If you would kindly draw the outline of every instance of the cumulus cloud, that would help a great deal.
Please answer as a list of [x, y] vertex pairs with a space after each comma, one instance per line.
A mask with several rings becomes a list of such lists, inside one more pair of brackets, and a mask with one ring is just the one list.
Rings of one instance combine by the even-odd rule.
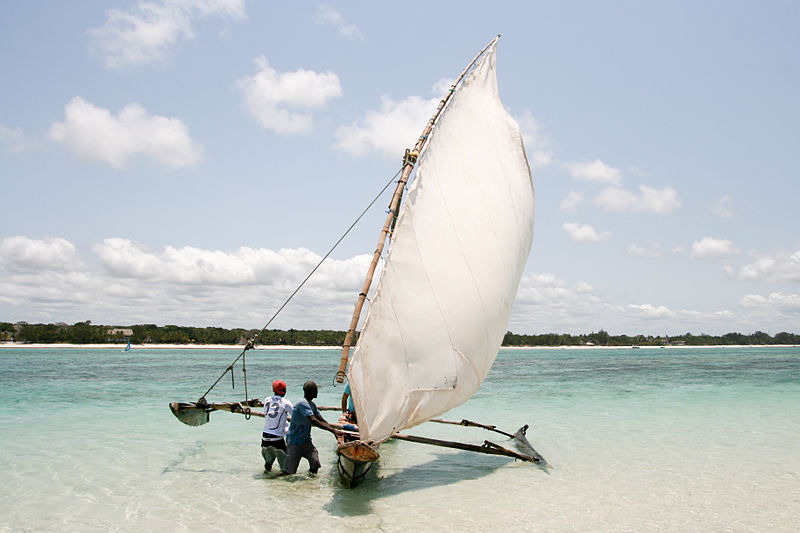
[[[156, 250], [128, 239], [110, 238], [92, 247], [99, 261], [82, 262], [74, 245], [63, 239], [34, 239], [15, 237], [0, 241], [0, 314], [19, 320], [71, 323], [88, 319], [102, 323], [164, 323], [232, 327], [261, 327], [322, 258], [306, 249], [270, 250], [244, 247], [231, 251], [169, 246]], [[341, 260], [327, 259], [271, 327], [314, 329], [345, 329], [351, 317], [353, 303], [371, 259], [368, 253]]]
[[313, 116], [310, 110], [322, 107], [334, 98], [340, 97], [343, 93], [338, 76], [330, 71], [322, 73], [301, 69], [291, 72], [279, 72], [271, 67], [263, 55], [255, 59], [257, 73], [252, 76], [245, 76], [237, 81], [236, 85], [243, 94], [248, 111], [264, 128], [280, 134], [297, 134], [309, 132], [313, 126]]
[[554, 161], [552, 150], [553, 141], [550, 135], [546, 133], [540, 123], [529, 110], [524, 110], [520, 116], [515, 117], [520, 127], [527, 152], [534, 170], [544, 168], [550, 166]]
[[699, 241], [695, 241], [692, 245], [692, 252], [691, 257], [697, 259], [703, 259], [716, 258], [722, 256], [734, 254], [739, 252], [733, 246], [733, 242], [725, 239], [719, 239], [707, 236]]
[[560, 210], [567, 211], [572, 211], [583, 202], [583, 196], [579, 193], [575, 191], [570, 191], [567, 195], [562, 201], [559, 207]]
[[326, 26], [331, 26], [335, 27], [341, 36], [353, 39], [363, 39], [364, 35], [357, 26], [348, 22], [341, 13], [329, 6], [322, 5], [318, 7], [314, 17], [314, 21], [317, 25]]
[[523, 276], [518, 292], [515, 305], [522, 306], [541, 306], [552, 309], [557, 308], [568, 308], [572, 304], [583, 301], [593, 300], [595, 291], [594, 287], [584, 282], [580, 282], [572, 285], [550, 273], [536, 273]]
[[687, 309], [675, 310], [665, 305], [622, 301], [623, 294], [612, 294], [582, 282], [572, 283], [547, 273], [526, 275], [522, 278], [509, 325], [509, 330], [518, 333], [568, 332], [575, 334], [586, 333], [601, 328], [606, 329], [613, 334], [634, 334], [673, 335], [689, 331], [698, 334], [705, 332], [711, 334], [720, 335], [727, 332], [770, 328], [774, 331], [791, 331], [792, 322], [800, 311], [798, 295], [774, 294], [769, 297], [749, 295], [745, 301], [747, 312], [740, 315], [726, 309]]
[[0, 240], [0, 264], [10, 270], [51, 270], [70, 269], [80, 265], [76, 252], [75, 245], [63, 238], [32, 239], [22, 236], [13, 236]]
[[537, 273], [523, 276], [519, 288], [509, 324], [509, 330], [516, 332], [568, 332], [575, 331], [585, 333], [595, 326], [593, 316], [611, 311], [609, 305], [601, 300], [593, 286], [584, 282], [570, 283], [550, 273]]
[[564, 166], [571, 175], [576, 178], [595, 183], [618, 185], [621, 183], [621, 174], [620, 170], [610, 166], [598, 159], [590, 162], [580, 162], [564, 163]]
[[367, 112], [362, 120], [341, 127], [336, 131], [337, 147], [353, 156], [365, 156], [371, 153], [377, 153], [390, 159], [400, 158], [408, 146], [409, 139], [416, 139], [421, 132], [421, 128], [429, 119], [441, 100], [437, 98], [425, 99], [414, 95], [400, 101], [396, 101], [387, 96], [382, 96], [380, 110]]
[[742, 298], [740, 302], [743, 307], [751, 308], [755, 307], [760, 308], [775, 308], [783, 312], [795, 314], [800, 313], [800, 295], [796, 294], [785, 294], [781, 292], [773, 292], [766, 297], [761, 295], [753, 294], [749, 294]]
[[671, 318], [675, 316], [675, 313], [665, 306], [654, 306], [650, 304], [633, 305], [633, 304], [628, 307], [637, 314], [643, 317], [656, 319], [665, 318]]
[[726, 195], [724, 195], [716, 202], [711, 211], [716, 215], [722, 218], [729, 218], [733, 216], [732, 205], [732, 201], [730, 197]]
[[742, 280], [765, 280], [771, 282], [800, 282], [800, 249], [796, 253], [790, 254], [780, 252], [774, 255], [759, 257], [753, 262], [740, 268], [736, 273], [732, 267], [725, 268], [731, 276]]
[[679, 208], [683, 203], [674, 188], [668, 187], [660, 190], [640, 185], [638, 194], [619, 187], [607, 188], [599, 194], [594, 203], [607, 211], [620, 212], [648, 212], [658, 214], [667, 214]]
[[202, 148], [191, 139], [187, 128], [178, 118], [153, 115], [138, 103], [127, 104], [115, 117], [109, 110], [94, 105], [79, 97], [74, 97], [65, 107], [65, 121], [54, 123], [49, 131], [50, 140], [68, 147], [75, 155], [83, 159], [107, 164], [114, 168], [124, 168], [134, 156], [144, 156], [169, 167], [176, 168], [195, 165], [202, 160]]
[[[149, 323], [233, 327], [262, 327], [321, 258], [318, 254], [301, 248], [276, 250], [243, 247], [230, 251], [172, 246], [154, 249], [128, 239], [109, 238], [93, 247], [97, 261], [82, 262], [77, 247], [63, 238], [36, 239], [18, 236], [0, 240], [0, 313], [10, 320], [72, 323], [89, 319], [96, 323], [117, 324]], [[522, 278], [508, 329], [520, 333], [562, 332], [586, 333], [601, 327], [617, 334], [659, 334], [716, 330], [717, 334], [751, 328], [789, 331], [800, 315], [800, 295], [777, 292], [767, 295], [750, 294], [741, 299], [741, 318], [726, 310], [683, 310], [676, 312], [665, 306], [620, 301], [622, 295], [601, 292], [586, 282], [569, 282], [547, 272], [527, 274]], [[340, 260], [327, 260], [270, 327], [285, 329], [344, 329], [351, 319], [353, 300], [362, 284], [371, 255], [362, 255]]]
[[593, 226], [589, 225], [581, 224], [574, 222], [567, 222], [562, 225], [562, 229], [566, 231], [570, 239], [577, 242], [592, 243], [598, 242], [609, 239], [611, 236], [611, 232], [607, 231], [597, 232]]
[[165, 64], [176, 47], [181, 43], [194, 38], [193, 21], [196, 17], [236, 20], [244, 20], [246, 16], [244, 0], [163, 0], [159, 2], [138, 1], [131, 9], [109, 9], [107, 21], [102, 27], [93, 29], [90, 33], [94, 39], [94, 45], [103, 56], [105, 64], [108, 68], [118, 68]]
[[[92, 248], [110, 274], [117, 278], [127, 278], [161, 282], [194, 285], [239, 286], [252, 285], [293, 286], [304, 278], [322, 257], [306, 249], [282, 249], [278, 251], [242, 247], [232, 252], [204, 249], [188, 246], [179, 248], [168, 246], [158, 252], [128, 239], [118, 238], [109, 238]], [[320, 270], [314, 282], [339, 287], [342, 281], [348, 286], [358, 278], [347, 273], [353, 266], [364, 267], [364, 272], [370, 256], [358, 256], [347, 261], [339, 261], [328, 259]]]

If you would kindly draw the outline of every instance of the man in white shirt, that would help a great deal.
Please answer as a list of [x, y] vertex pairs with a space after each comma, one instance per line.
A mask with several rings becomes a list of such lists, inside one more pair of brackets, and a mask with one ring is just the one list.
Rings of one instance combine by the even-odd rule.
[[262, 436], [261, 449], [265, 464], [265, 472], [271, 472], [273, 461], [277, 458], [281, 471], [285, 470], [286, 452], [287, 448], [284, 437], [289, 427], [288, 419], [294, 410], [291, 402], [284, 398], [286, 391], [286, 383], [279, 379], [274, 381], [272, 386], [274, 395], [264, 400], [264, 407], [265, 423]]

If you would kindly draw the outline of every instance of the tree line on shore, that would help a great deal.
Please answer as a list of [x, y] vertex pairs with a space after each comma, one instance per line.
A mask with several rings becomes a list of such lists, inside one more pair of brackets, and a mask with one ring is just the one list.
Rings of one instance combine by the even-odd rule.
[[[228, 329], [217, 327], [190, 327], [186, 326], [145, 324], [126, 326], [93, 325], [90, 320], [69, 325], [64, 323], [48, 324], [37, 324], [0, 322], [0, 342], [93, 344], [116, 343], [150, 344], [243, 345], [258, 334], [257, 345], [314, 346], [339, 346], [343, 344], [346, 332], [329, 330], [266, 330], [234, 328]], [[577, 335], [552, 333], [528, 335], [506, 332], [502, 346], [661, 346], [680, 345], [697, 346], [720, 345], [771, 345], [800, 344], [800, 335], [786, 332], [777, 333], [773, 336], [760, 331], [749, 334], [729, 333], [719, 336], [687, 333], [673, 336], [611, 335], [602, 329], [593, 333]]]

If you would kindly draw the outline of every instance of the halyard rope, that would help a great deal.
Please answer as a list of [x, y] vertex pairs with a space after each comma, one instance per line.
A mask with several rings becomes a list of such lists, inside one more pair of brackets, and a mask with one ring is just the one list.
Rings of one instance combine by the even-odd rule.
[[246, 374], [246, 369], [244, 366], [244, 356], [246, 351], [254, 348], [257, 340], [285, 307], [344, 239], [383, 194], [391, 184], [395, 182], [398, 176], [402, 171], [402, 167], [387, 183], [348, 228], [324, 256], [270, 318], [261, 330], [257, 333], [248, 341], [240, 354], [225, 370], [200, 398], [197, 403], [202, 404], [206, 403], [205, 397], [219, 382], [229, 370], [233, 381], [233, 366], [239, 359], [243, 359], [243, 370], [245, 378], [245, 394], [247, 397]]

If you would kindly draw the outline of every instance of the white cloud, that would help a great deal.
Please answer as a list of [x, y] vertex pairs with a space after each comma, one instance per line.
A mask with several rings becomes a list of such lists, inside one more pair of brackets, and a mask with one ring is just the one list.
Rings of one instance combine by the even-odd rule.
[[619, 185], [621, 181], [621, 171], [604, 163], [600, 159], [589, 162], [580, 162], [564, 163], [564, 167], [568, 170], [573, 177], [587, 181], [597, 183], [602, 183], [615, 185]]
[[112, 9], [108, 11], [108, 18], [104, 26], [89, 31], [95, 40], [95, 45], [104, 57], [105, 65], [109, 68], [122, 68], [130, 66], [142, 66], [151, 64], [162, 65], [166, 63], [174, 48], [181, 43], [195, 38], [192, 26], [193, 18], [198, 17], [244, 20], [246, 16], [244, 0], [163, 0], [159, 2], [140, 1], [128, 10]]
[[345, 37], [352, 38], [363, 39], [364, 35], [357, 26], [348, 22], [341, 13], [327, 5], [322, 5], [317, 8], [314, 19], [316, 25], [327, 26], [333, 26], [338, 30], [339, 34]]
[[708, 259], [738, 253], [738, 251], [733, 246], [733, 242], [729, 240], [713, 238], [714, 237], [705, 237], [699, 241], [695, 241], [692, 245], [692, 252], [691, 257], [698, 259]]
[[[0, 314], [13, 321], [72, 323], [89, 319], [96, 323], [113, 324], [149, 323], [231, 327], [262, 327], [320, 259], [319, 255], [304, 249], [273, 250], [244, 247], [232, 251], [170, 246], [155, 250], [127, 239], [109, 238], [93, 247], [101, 267], [94, 266], [98, 261], [82, 262], [74, 245], [64, 239], [35, 239], [13, 236], [0, 241]], [[683, 310], [675, 312], [665, 306], [624, 302], [624, 295], [602, 292], [586, 282], [568, 282], [548, 272], [523, 276], [508, 328], [518, 333], [585, 333], [602, 328], [616, 334], [673, 334], [686, 332], [720, 334], [732, 331], [790, 331], [800, 315], [800, 295], [776, 292], [769, 295], [748, 295], [741, 300], [742, 317], [725, 310]], [[272, 324], [271, 328], [344, 329], [350, 321], [354, 296], [361, 287], [371, 256], [362, 255], [342, 260], [327, 260]]]
[[[92, 247], [111, 276], [115, 277], [191, 285], [237, 286], [262, 285], [293, 287], [303, 279], [322, 258], [318, 255], [306, 249], [282, 249], [276, 252], [271, 250], [242, 247], [232, 252], [202, 249], [188, 246], [179, 248], [168, 246], [161, 251], [153, 251], [142, 245], [124, 238], [109, 238]], [[344, 282], [348, 286], [360, 276], [353, 276], [348, 273], [353, 266], [364, 266], [362, 275], [371, 256], [357, 256], [347, 261], [326, 260], [313, 282], [337, 288]]]
[[[78, 260], [75, 246], [63, 239], [32, 240], [21, 236], [0, 241], [0, 314], [16, 320], [72, 323], [88, 319], [101, 323], [150, 323], [232, 327], [261, 327], [322, 258], [306, 249], [267, 250], [244, 247], [231, 252], [190, 247], [167, 247], [156, 251], [127, 239], [109, 238], [93, 247], [102, 267], [98, 270]], [[360, 255], [343, 260], [327, 259], [271, 327], [314, 329], [345, 329], [351, 317], [353, 303], [372, 255]]]
[[19, 153], [28, 151], [41, 149], [41, 143], [33, 139], [27, 138], [21, 128], [8, 128], [0, 123], [0, 141], [6, 148], [9, 153]]
[[628, 254], [634, 256], [653, 259], [660, 258], [663, 256], [662, 252], [660, 250], [660, 246], [656, 244], [649, 248], [635, 244], [631, 244], [628, 250]]
[[590, 225], [584, 225], [574, 222], [567, 222], [562, 225], [562, 229], [566, 231], [570, 239], [577, 242], [593, 243], [609, 239], [612, 233], [608, 231], [598, 232]]
[[23, 133], [21, 128], [16, 128], [12, 129], [7, 127], [0, 124], [0, 141], [3, 141], [4, 143], [11, 142], [15, 141], [23, 137]]
[[724, 195], [717, 201], [711, 211], [716, 215], [722, 218], [729, 218], [733, 216], [732, 205], [732, 201], [730, 197], [726, 195]]
[[798, 295], [749, 296], [750, 307], [745, 307], [746, 312], [739, 315], [727, 309], [689, 309], [673, 310], [669, 306], [645, 303], [624, 302], [625, 295], [609, 293], [582, 282], [570, 283], [551, 274], [523, 275], [508, 329], [517, 333], [544, 333], [548, 332], [580, 334], [603, 328], [615, 335], [628, 334], [674, 335], [686, 332], [719, 335], [733, 331], [791, 331], [800, 310]]
[[74, 244], [62, 238], [31, 239], [23, 236], [13, 236], [0, 240], [0, 265], [9, 270], [52, 270], [69, 269], [80, 266]]
[[589, 284], [582, 282], [572, 285], [550, 273], [540, 273], [523, 276], [518, 292], [515, 305], [522, 306], [540, 306], [550, 309], [565, 309], [584, 301], [595, 301], [595, 289]]
[[660, 190], [640, 185], [638, 194], [618, 187], [607, 188], [599, 194], [594, 203], [607, 211], [620, 212], [649, 212], [657, 214], [667, 214], [679, 208], [682, 202], [674, 188], [668, 187]]
[[761, 295], [749, 294], [741, 299], [740, 304], [745, 307], [763, 307], [769, 305], [769, 299]]
[[800, 313], [800, 295], [796, 294], [785, 294], [781, 292], [772, 292], [767, 298], [761, 295], [749, 294], [742, 298], [740, 302], [743, 307], [751, 308], [755, 307], [760, 308], [774, 308], [787, 313], [796, 314]]
[[543, 128], [538, 121], [529, 110], [524, 110], [522, 115], [515, 117], [520, 127], [521, 133], [534, 170], [544, 168], [550, 166], [554, 161], [552, 150], [553, 141], [549, 134], [545, 132]]
[[629, 168], [629, 173], [640, 177], [647, 177], [648, 173], [644, 171], [635, 166]]
[[542, 273], [540, 274], [532, 274], [526, 277], [526, 281], [533, 285], [541, 287], [565, 287], [567, 283], [559, 279], [554, 275], [550, 273]]
[[583, 202], [583, 196], [579, 193], [575, 191], [570, 191], [567, 195], [562, 201], [559, 207], [560, 210], [567, 211], [572, 211]]
[[243, 94], [247, 108], [254, 118], [265, 128], [280, 134], [296, 134], [309, 132], [313, 126], [313, 117], [309, 110], [322, 107], [332, 99], [343, 95], [338, 75], [330, 71], [322, 73], [301, 69], [291, 72], [279, 72], [271, 67], [263, 55], [255, 60], [258, 72], [252, 76], [246, 76], [238, 80], [236, 84]]
[[732, 276], [742, 280], [766, 280], [770, 282], [800, 282], [800, 249], [792, 254], [778, 253], [773, 256], [764, 256], [757, 259], [752, 263], [744, 266], [736, 274], [732, 268], [727, 269], [728, 273]]
[[637, 314], [646, 318], [658, 319], [663, 318], [671, 318], [675, 316], [675, 313], [665, 306], [659, 306], [657, 307], [650, 304], [643, 304], [639, 305], [629, 305], [628, 307]]
[[416, 96], [411, 96], [401, 101], [395, 101], [387, 96], [382, 96], [380, 111], [368, 111], [362, 120], [347, 126], [341, 126], [336, 133], [338, 148], [354, 156], [364, 156], [374, 152], [391, 159], [400, 158], [408, 146], [409, 139], [416, 140], [420, 134], [423, 125], [430, 119], [440, 100], [436, 98], [426, 100]]
[[55, 122], [48, 133], [52, 141], [67, 146], [74, 154], [83, 159], [107, 164], [115, 168], [124, 168], [134, 156], [143, 155], [172, 168], [191, 166], [201, 161], [202, 148], [190, 139], [187, 127], [178, 119], [152, 115], [139, 103], [130, 103], [120, 110], [117, 116], [113, 116], [109, 110], [95, 106], [79, 97], [75, 97], [66, 105], [64, 122]]

